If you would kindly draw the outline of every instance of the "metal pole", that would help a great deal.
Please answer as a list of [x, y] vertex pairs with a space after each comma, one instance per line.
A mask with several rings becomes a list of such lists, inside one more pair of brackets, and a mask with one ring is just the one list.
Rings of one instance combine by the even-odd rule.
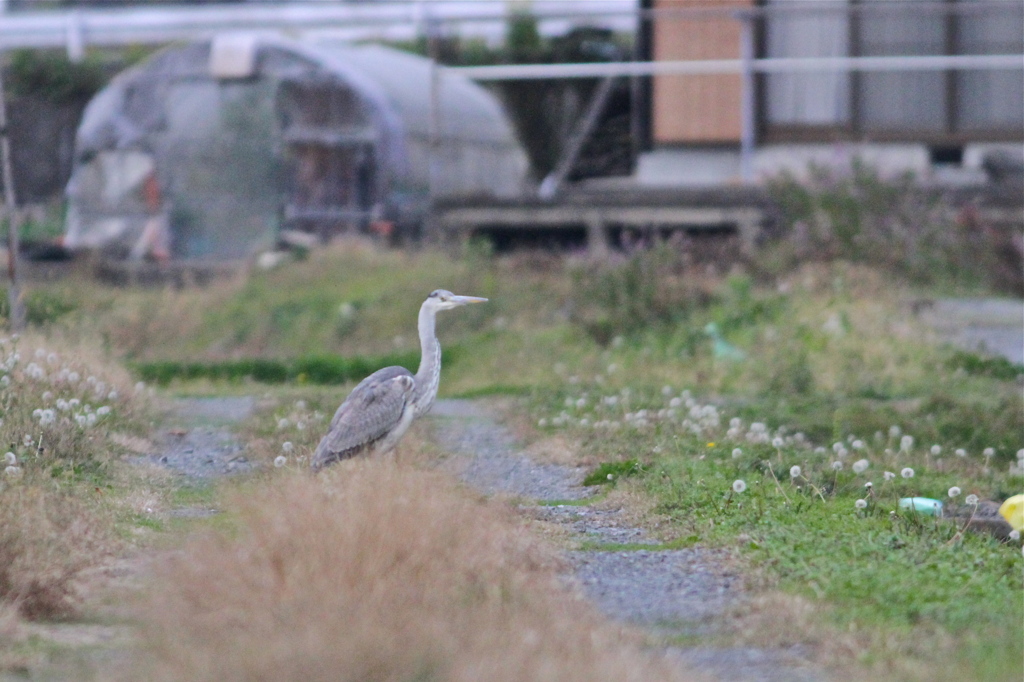
[[3, 55], [0, 51], [0, 163], [4, 188], [4, 204], [8, 228], [7, 242], [8, 246], [8, 268], [9, 286], [8, 291], [9, 313], [9, 323], [12, 331], [19, 332], [25, 328], [26, 316], [20, 285], [18, 264], [20, 215], [17, 209], [14, 185], [5, 91], [3, 79]]
[[756, 108], [755, 96], [754, 53], [754, 19], [752, 15], [740, 12], [737, 17], [740, 22], [741, 34], [740, 39], [741, 69], [741, 129], [740, 152], [740, 172], [743, 183], [748, 184], [754, 180], [753, 162], [755, 142]]

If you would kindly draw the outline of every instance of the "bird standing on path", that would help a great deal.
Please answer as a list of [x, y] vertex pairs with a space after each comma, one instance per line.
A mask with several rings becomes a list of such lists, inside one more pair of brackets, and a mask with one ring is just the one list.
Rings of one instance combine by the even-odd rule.
[[331, 422], [330, 428], [319, 444], [312, 459], [311, 466], [315, 472], [329, 464], [361, 454], [383, 454], [393, 449], [415, 419], [429, 411], [437, 395], [441, 366], [441, 348], [435, 334], [436, 312], [472, 303], [487, 302], [486, 298], [456, 295], [447, 290], [439, 289], [431, 292], [419, 310], [418, 325], [422, 356], [418, 371], [415, 375], [403, 367], [393, 366], [379, 370], [360, 382], [337, 410]]

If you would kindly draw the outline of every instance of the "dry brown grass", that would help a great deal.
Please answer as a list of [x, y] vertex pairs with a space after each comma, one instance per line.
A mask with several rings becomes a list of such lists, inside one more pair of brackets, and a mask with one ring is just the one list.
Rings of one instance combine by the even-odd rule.
[[16, 485], [0, 485], [0, 508], [5, 516], [0, 526], [0, 601], [11, 605], [24, 617], [32, 619], [62, 617], [73, 614], [80, 600], [78, 579], [88, 569], [98, 566], [109, 554], [113, 544], [108, 522], [89, 505], [72, 495], [55, 488], [52, 484], [24, 482]]
[[557, 557], [533, 538], [510, 509], [468, 494], [443, 475], [366, 459], [345, 462], [317, 478], [285, 471], [239, 496], [232, 506], [238, 524], [233, 533], [211, 533], [197, 538], [160, 572], [142, 616], [147, 655], [134, 674], [158, 680], [668, 680], [676, 674], [663, 661], [643, 651], [640, 638], [601, 620], [583, 601], [573, 596], [557, 576]]

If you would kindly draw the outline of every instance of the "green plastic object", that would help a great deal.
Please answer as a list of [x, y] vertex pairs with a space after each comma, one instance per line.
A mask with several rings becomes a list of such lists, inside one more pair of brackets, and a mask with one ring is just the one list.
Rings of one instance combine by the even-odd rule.
[[745, 359], [746, 355], [743, 351], [724, 340], [721, 335], [715, 323], [708, 323], [704, 330], [706, 335], [712, 339], [713, 343], [713, 356], [717, 359], [732, 361], [739, 361]]
[[921, 514], [931, 516], [941, 517], [943, 508], [942, 501], [930, 498], [920, 497], [913, 497], [911, 498], [901, 498], [899, 501], [899, 508], [902, 509], [914, 511]]

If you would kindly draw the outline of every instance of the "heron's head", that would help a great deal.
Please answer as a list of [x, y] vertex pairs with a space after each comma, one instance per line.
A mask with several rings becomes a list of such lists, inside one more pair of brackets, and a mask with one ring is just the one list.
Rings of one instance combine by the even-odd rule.
[[472, 303], [478, 303], [485, 302], [489, 299], [479, 297], [458, 295], [446, 290], [439, 289], [432, 292], [428, 297], [424, 303], [424, 307], [428, 307], [436, 311], [445, 310], [461, 306]]

